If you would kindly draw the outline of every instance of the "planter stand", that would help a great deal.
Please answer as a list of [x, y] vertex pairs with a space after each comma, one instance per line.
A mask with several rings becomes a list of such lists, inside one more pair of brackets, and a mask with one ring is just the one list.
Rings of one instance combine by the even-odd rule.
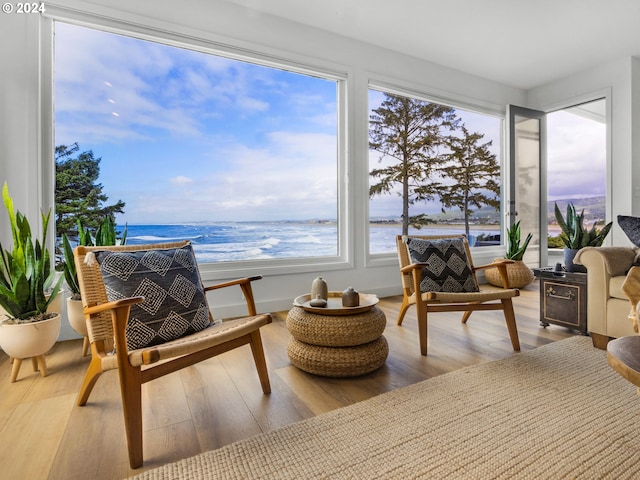
[[[46, 360], [44, 355], [40, 355], [36, 357], [31, 357], [34, 372], [40, 371], [41, 376], [43, 377], [47, 376]], [[11, 374], [10, 382], [13, 383], [17, 380], [18, 374], [24, 359], [16, 359], [12, 358], [11, 360], [13, 363]]]

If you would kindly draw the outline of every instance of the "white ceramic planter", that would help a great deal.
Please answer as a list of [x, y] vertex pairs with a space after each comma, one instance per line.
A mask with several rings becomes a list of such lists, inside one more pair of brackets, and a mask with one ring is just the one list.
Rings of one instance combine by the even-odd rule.
[[0, 347], [10, 356], [15, 359], [22, 359], [36, 357], [45, 353], [52, 348], [57, 340], [60, 331], [61, 323], [61, 315], [57, 314], [56, 316], [43, 321], [31, 323], [10, 325], [5, 322], [0, 323]]
[[83, 337], [83, 343], [82, 356], [87, 355], [89, 348], [88, 333], [83, 309], [82, 300], [74, 300], [71, 296], [66, 298], [67, 306], [67, 315], [69, 323], [76, 332]]
[[56, 316], [46, 320], [38, 322], [22, 324], [7, 324], [6, 319], [0, 322], [0, 348], [8, 355], [12, 358], [14, 363], [11, 376], [12, 383], [16, 380], [23, 359], [32, 358], [36, 360], [42, 376], [46, 376], [46, 364], [44, 358], [44, 354], [52, 348], [57, 340], [61, 326], [61, 314], [57, 314]]
[[[54, 299], [49, 305], [46, 310], [49, 313], [58, 313], [62, 314], [63, 310], [63, 291], [60, 291], [56, 297]], [[47, 297], [48, 299], [48, 294]]]

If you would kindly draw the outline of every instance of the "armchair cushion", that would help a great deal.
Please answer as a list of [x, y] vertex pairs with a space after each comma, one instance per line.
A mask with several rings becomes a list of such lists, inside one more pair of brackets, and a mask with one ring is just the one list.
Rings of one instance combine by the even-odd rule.
[[99, 264], [109, 300], [113, 301], [129, 297], [144, 296], [144, 302], [132, 306], [126, 332], [128, 348], [132, 350], [160, 344], [200, 331], [210, 325], [210, 313], [191, 244], [178, 248], [118, 252], [108, 251], [95, 251], [95, 257]]
[[479, 289], [476, 278], [466, 253], [466, 248], [461, 238], [452, 238], [428, 240], [408, 237], [406, 241], [412, 263], [424, 263], [428, 264], [423, 270], [420, 285], [421, 292], [478, 292]]

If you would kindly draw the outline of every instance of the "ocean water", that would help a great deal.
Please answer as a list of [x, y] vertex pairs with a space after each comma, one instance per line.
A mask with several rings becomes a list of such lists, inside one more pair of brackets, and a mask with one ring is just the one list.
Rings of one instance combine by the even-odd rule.
[[[191, 240], [198, 260], [204, 262], [252, 260], [259, 259], [300, 257], [333, 256], [338, 255], [337, 234], [337, 226], [332, 224], [297, 223], [288, 222], [243, 222], [237, 223], [203, 224], [145, 225], [128, 225], [127, 245], [169, 242], [186, 239]], [[395, 237], [400, 231], [400, 227], [371, 225], [370, 230], [370, 238], [371, 254], [392, 253], [396, 252]], [[461, 233], [461, 229], [437, 227], [432, 229], [426, 228], [412, 233], [418, 234], [432, 234]], [[489, 230], [476, 230], [471, 233], [477, 235], [484, 233], [492, 234], [497, 232]], [[117, 227], [120, 232], [125, 226], [121, 225]]]
[[[159, 243], [183, 240], [191, 240], [198, 260], [206, 262], [248, 260], [277, 258], [323, 256], [337, 255], [337, 229], [335, 225], [327, 225], [300, 223], [282, 223], [245, 222], [241, 223], [213, 224], [147, 225], [128, 225], [127, 244], [131, 245], [136, 244]], [[124, 226], [117, 226], [120, 231]]]

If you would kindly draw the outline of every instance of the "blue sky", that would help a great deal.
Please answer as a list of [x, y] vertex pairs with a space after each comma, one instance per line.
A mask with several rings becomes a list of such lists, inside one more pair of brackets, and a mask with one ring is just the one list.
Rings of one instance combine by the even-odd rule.
[[[81, 150], [93, 150], [95, 157], [102, 157], [100, 181], [111, 202], [126, 201], [125, 214], [117, 217], [119, 223], [139, 224], [330, 218], [337, 217], [336, 136], [336, 82], [259, 66], [202, 53], [56, 22], [55, 59], [55, 145], [79, 143]], [[548, 118], [555, 135], [550, 137], [549, 192], [550, 199], [604, 194], [604, 124], [585, 122], [575, 115], [557, 114]], [[485, 132], [485, 141], [493, 140], [492, 150], [499, 155], [501, 147], [501, 120], [495, 117], [457, 110], [470, 131]], [[370, 204], [371, 217], [400, 214], [400, 199], [396, 196], [375, 197]], [[437, 204], [414, 209], [412, 213], [440, 211]], [[383, 96], [375, 92], [370, 96], [371, 108], [376, 108]], [[585, 165], [602, 165], [602, 175], [594, 174], [594, 169]], [[377, 165], [375, 154], [370, 154], [371, 166]]]
[[336, 217], [336, 82], [282, 71], [56, 22], [55, 145], [79, 142], [81, 150], [93, 150], [95, 157], [102, 157], [100, 181], [111, 202], [120, 199], [126, 202], [125, 213], [117, 218], [120, 223], [164, 223], [202, 221], [270, 220]]

